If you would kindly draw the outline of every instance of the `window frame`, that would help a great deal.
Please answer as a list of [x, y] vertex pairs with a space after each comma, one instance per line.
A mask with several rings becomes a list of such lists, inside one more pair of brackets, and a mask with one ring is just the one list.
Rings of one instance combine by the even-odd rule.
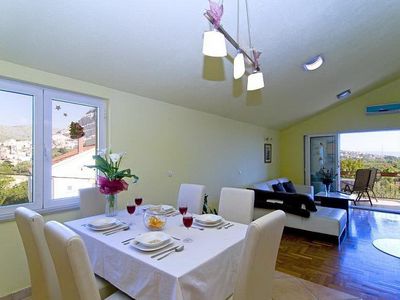
[[65, 91], [3, 78], [0, 77], [0, 90], [2, 91], [27, 95], [33, 97], [32, 110], [32, 161], [33, 165], [32, 186], [32, 202], [20, 204], [4, 206], [0, 206], [0, 221], [9, 220], [14, 218], [14, 212], [17, 207], [23, 206], [42, 213], [48, 213], [65, 210], [79, 208], [79, 196], [59, 199], [55, 200], [51, 199], [52, 139], [52, 101], [53, 99], [96, 107], [97, 109], [97, 151], [106, 147], [107, 109], [106, 101], [104, 99], [72, 92]]
[[[52, 174], [51, 170], [52, 164], [52, 100], [64, 101], [70, 103], [86, 105], [97, 108], [97, 120], [98, 124], [97, 131], [97, 150], [100, 149], [105, 148], [104, 129], [104, 122], [100, 122], [101, 116], [105, 116], [105, 104], [97, 99], [79, 94], [51, 89], [44, 89], [44, 120], [50, 124], [44, 127], [44, 177], [44, 182], [51, 182], [52, 178]], [[43, 185], [44, 199], [44, 207], [50, 208], [59, 207], [77, 207], [79, 204], [79, 196], [74, 197], [60, 198], [56, 200], [52, 199], [51, 192], [51, 184]]]

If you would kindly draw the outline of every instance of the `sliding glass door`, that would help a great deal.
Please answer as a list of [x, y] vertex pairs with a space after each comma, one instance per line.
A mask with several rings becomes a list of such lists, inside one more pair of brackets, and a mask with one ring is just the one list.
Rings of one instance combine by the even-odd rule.
[[325, 135], [313, 135], [305, 136], [305, 184], [314, 186], [314, 190], [315, 194], [325, 190], [321, 180], [321, 170], [323, 169], [326, 171], [333, 172], [333, 174], [339, 174], [335, 177], [331, 188], [336, 192], [339, 188], [340, 176], [339, 167], [340, 169], [339, 156], [339, 141], [338, 134], [327, 134]]

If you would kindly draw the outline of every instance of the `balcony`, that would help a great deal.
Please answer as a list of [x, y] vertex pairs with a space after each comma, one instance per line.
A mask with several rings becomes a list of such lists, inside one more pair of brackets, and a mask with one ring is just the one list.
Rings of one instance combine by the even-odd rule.
[[[381, 172], [378, 176], [373, 189], [376, 195], [377, 201], [372, 197], [373, 207], [380, 209], [400, 210], [400, 173]], [[341, 171], [341, 179], [340, 186], [342, 191], [346, 184], [354, 184], [354, 175], [352, 176]], [[369, 202], [361, 202], [356, 206], [366, 207], [370, 207]], [[363, 198], [361, 199], [365, 200], [368, 198]]]

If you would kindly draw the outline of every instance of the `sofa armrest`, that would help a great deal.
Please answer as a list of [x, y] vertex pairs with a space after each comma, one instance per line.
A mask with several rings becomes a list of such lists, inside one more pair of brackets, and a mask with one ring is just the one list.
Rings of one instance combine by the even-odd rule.
[[295, 188], [297, 192], [297, 193], [309, 195], [313, 200], [314, 198], [314, 187], [312, 186], [302, 185], [298, 184], [294, 184]]

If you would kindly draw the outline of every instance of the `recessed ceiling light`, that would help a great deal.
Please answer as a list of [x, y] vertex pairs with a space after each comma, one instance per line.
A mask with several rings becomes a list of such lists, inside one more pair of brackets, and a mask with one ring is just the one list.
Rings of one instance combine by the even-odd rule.
[[322, 56], [320, 55], [317, 56], [312, 58], [303, 65], [303, 68], [307, 71], [312, 71], [317, 69], [321, 67], [324, 62], [324, 60]]
[[351, 90], [349, 89], [347, 90], [346, 90], [336, 95], [337, 99], [342, 100], [350, 96], [351, 94]]

